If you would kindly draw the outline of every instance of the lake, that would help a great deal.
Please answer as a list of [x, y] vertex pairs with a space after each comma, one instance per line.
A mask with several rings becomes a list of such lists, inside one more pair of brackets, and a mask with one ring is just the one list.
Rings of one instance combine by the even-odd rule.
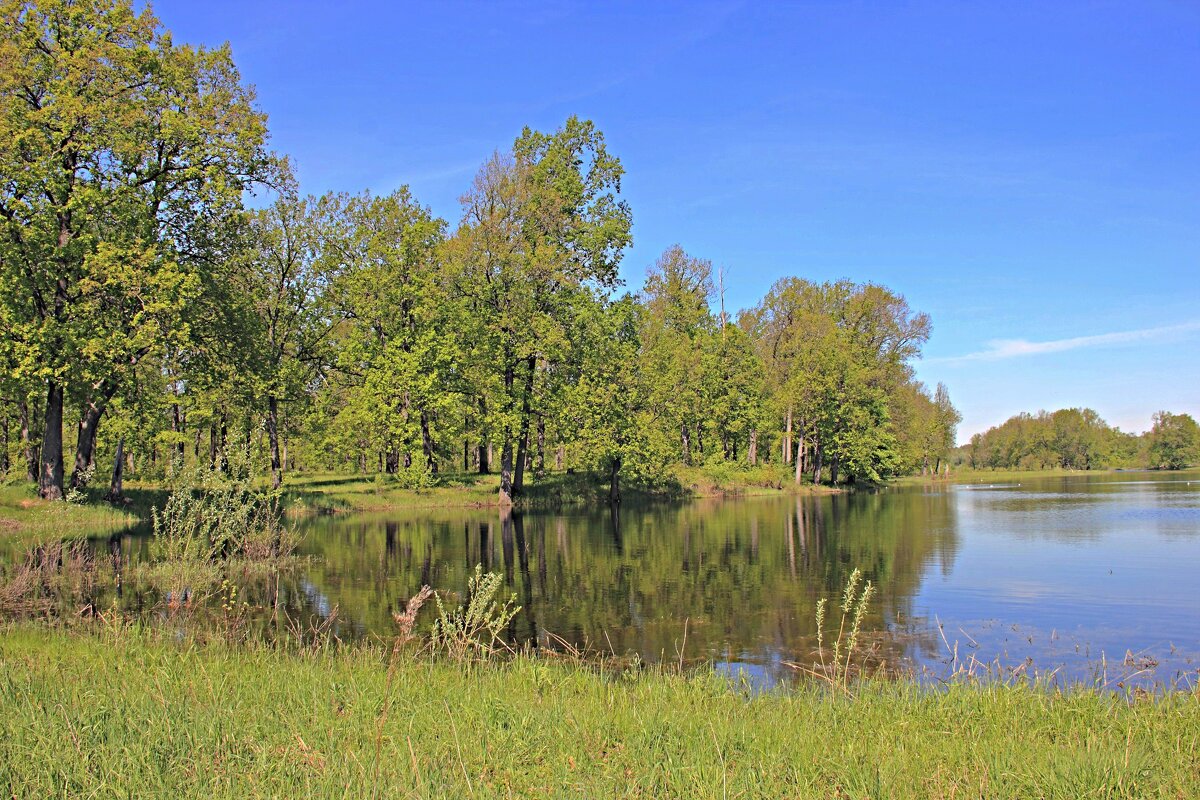
[[[558, 637], [574, 646], [668, 662], [710, 660], [761, 685], [794, 675], [790, 662], [811, 663], [815, 653], [815, 604], [824, 596], [835, 606], [846, 577], [857, 566], [878, 589], [865, 623], [877, 661], [914, 666], [932, 679], [957, 669], [1023, 671], [1100, 684], [1195, 683], [1200, 655], [1200, 479], [1195, 473], [1131, 472], [919, 487], [820, 496], [701, 500], [676, 505], [503, 515], [495, 509], [433, 509], [372, 516], [325, 516], [305, 521], [302, 552], [315, 558], [302, 574], [282, 581], [279, 600], [294, 616], [323, 616], [337, 608], [336, 630], [344, 639], [392, 633], [391, 614], [424, 584], [461, 592], [476, 564], [501, 573], [522, 608], [509, 630], [512, 640], [556, 647]], [[111, 543], [130, 554], [145, 547], [144, 538]]]

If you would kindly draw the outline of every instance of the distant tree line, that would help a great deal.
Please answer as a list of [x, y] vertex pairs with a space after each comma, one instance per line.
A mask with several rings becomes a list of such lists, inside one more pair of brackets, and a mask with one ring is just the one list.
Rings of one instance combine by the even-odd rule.
[[1152, 429], [1141, 435], [1127, 433], [1108, 425], [1094, 410], [1073, 408], [1034, 414], [1018, 414], [1000, 425], [972, 436], [970, 442], [956, 452], [956, 461], [976, 469], [1040, 470], [1054, 468], [1084, 470], [1118, 467], [1148, 467], [1164, 469], [1178, 469], [1200, 463], [1200, 430], [1192, 416], [1161, 411], [1154, 415]]
[[[436, 217], [405, 188], [386, 194], [300, 196], [286, 159], [268, 150], [266, 120], [227, 49], [176, 44], [147, 7], [138, 12], [127, 0], [40, 0], [0, 4], [0, 472], [36, 481], [46, 499], [87, 483], [102, 466], [115, 499], [127, 474], [154, 479], [190, 463], [220, 467], [233, 447], [264, 454], [277, 485], [294, 468], [381, 471], [418, 486], [444, 471], [499, 472], [501, 500], [512, 500], [548, 470], [585, 469], [605, 474], [617, 499], [622, 479], [655, 480], [673, 464], [771, 466], [798, 482], [879, 481], [898, 474], [943, 470], [960, 420], [943, 385], [931, 391], [913, 379], [911, 364], [930, 335], [930, 320], [882, 285], [784, 278], [754, 307], [732, 316], [724, 312], [724, 274], [676, 245], [663, 252], [636, 293], [622, 291], [616, 270], [631, 242], [632, 213], [620, 193], [623, 167], [593, 123], [573, 117], [553, 133], [529, 130], [484, 163], [462, 197], [462, 216], [454, 225]], [[269, 205], [248, 206], [251, 191], [267, 195]]]

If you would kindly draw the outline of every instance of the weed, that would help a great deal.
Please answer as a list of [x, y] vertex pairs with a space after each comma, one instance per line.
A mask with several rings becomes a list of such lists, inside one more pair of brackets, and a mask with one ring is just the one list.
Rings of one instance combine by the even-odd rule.
[[514, 605], [517, 596], [513, 594], [506, 600], [499, 602], [496, 597], [502, 583], [502, 577], [496, 573], [483, 573], [481, 565], [477, 565], [473, 576], [468, 579], [467, 603], [448, 610], [439, 595], [433, 595], [439, 612], [433, 627], [432, 643], [457, 659], [465, 659], [476, 655], [487, 656], [507, 648], [500, 635], [521, 608]]

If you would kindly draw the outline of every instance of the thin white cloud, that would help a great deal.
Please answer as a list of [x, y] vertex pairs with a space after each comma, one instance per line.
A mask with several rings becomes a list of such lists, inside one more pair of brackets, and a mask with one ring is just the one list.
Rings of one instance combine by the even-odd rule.
[[1200, 331], [1200, 319], [1176, 325], [1036, 342], [1020, 339], [1001, 339], [989, 341], [987, 349], [959, 356], [925, 359], [926, 364], [953, 365], [1000, 360], [1067, 351], [1086, 348], [1156, 341]]

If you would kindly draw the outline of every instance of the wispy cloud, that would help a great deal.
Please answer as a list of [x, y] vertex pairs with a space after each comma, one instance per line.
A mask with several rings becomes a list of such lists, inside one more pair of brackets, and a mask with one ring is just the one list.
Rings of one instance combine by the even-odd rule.
[[1140, 343], [1163, 340], [1200, 331], [1200, 319], [1181, 324], [1037, 342], [1020, 339], [999, 339], [989, 341], [987, 349], [958, 356], [925, 359], [925, 363], [952, 365], [1001, 360], [1103, 346]]

